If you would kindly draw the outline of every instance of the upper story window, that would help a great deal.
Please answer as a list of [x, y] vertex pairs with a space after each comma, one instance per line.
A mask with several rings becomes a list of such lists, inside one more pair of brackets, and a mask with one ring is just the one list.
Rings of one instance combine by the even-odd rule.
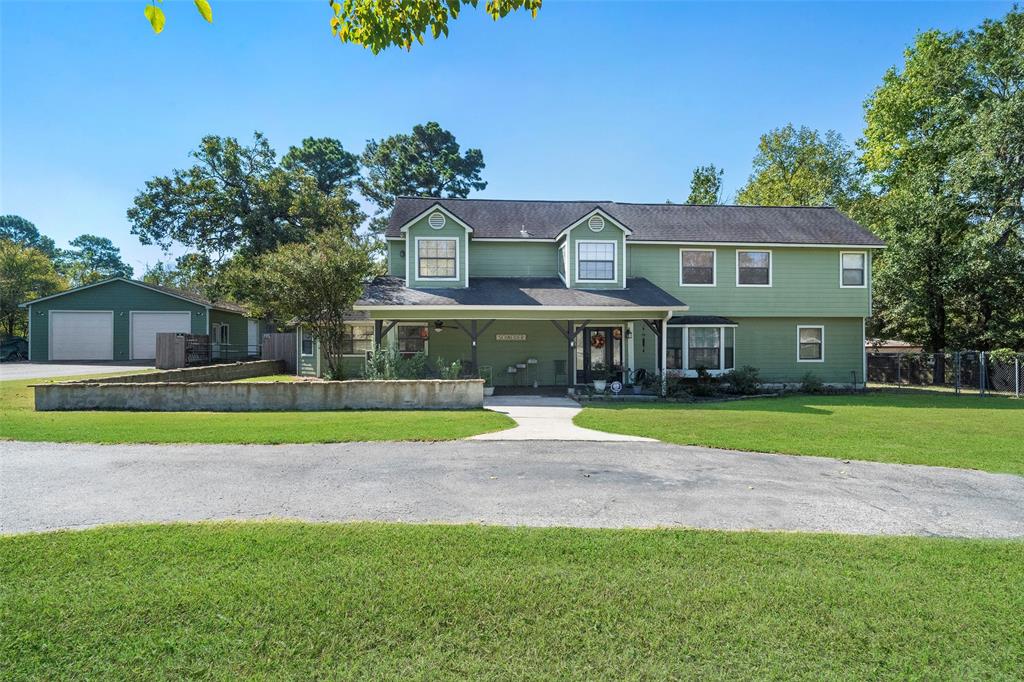
[[716, 282], [715, 268], [716, 264], [716, 252], [712, 249], [681, 249], [680, 254], [680, 286], [714, 286]]
[[364, 355], [365, 353], [373, 350], [374, 336], [374, 331], [371, 325], [361, 324], [363, 325], [344, 325], [344, 333], [342, 341], [342, 353], [346, 355]]
[[858, 288], [866, 286], [866, 274], [867, 254], [864, 252], [840, 252], [841, 268], [841, 273], [840, 286], [850, 288]]
[[771, 286], [772, 280], [772, 252], [767, 250], [737, 250], [737, 286]]
[[614, 282], [616, 278], [616, 243], [609, 241], [578, 241], [577, 246], [577, 280], [597, 282]]
[[565, 262], [566, 248], [564, 244], [557, 250], [557, 273], [564, 281], [566, 277], [566, 264]]
[[453, 280], [458, 279], [457, 257], [458, 253], [458, 239], [417, 238], [417, 279], [444, 279]]
[[817, 326], [801, 326], [797, 327], [798, 354], [797, 359], [801, 362], [824, 362], [824, 327], [819, 325]]

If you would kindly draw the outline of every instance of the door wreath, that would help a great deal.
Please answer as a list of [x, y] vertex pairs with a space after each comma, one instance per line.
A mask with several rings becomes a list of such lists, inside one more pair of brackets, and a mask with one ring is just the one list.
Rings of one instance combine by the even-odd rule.
[[606, 342], [603, 334], [598, 333], [591, 336], [591, 345], [593, 348], [600, 349], [604, 347]]

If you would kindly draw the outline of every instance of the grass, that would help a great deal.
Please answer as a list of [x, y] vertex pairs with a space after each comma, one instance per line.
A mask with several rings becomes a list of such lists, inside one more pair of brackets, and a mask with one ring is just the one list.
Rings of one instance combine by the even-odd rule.
[[288, 383], [298, 381], [298, 377], [294, 375], [282, 374], [276, 375], [269, 375], [239, 379], [234, 382], [237, 383], [271, 382], [277, 383], [281, 382]]
[[5, 679], [178, 679], [182, 678], [337, 679], [665, 679], [1011, 679], [1024, 670], [1024, 543], [668, 530], [590, 530], [364, 524], [222, 523], [214, 524], [112, 527], [86, 531], [0, 537], [0, 663]]
[[679, 404], [624, 404], [585, 408], [574, 420], [579, 426], [611, 432], [651, 437], [673, 443], [752, 451], [967, 468], [1024, 475], [1024, 402], [1006, 398], [944, 395], [909, 391], [825, 396], [799, 395], [728, 402]]
[[111, 411], [35, 412], [31, 384], [87, 377], [63, 377], [43, 380], [17, 380], [0, 382], [0, 439], [58, 442], [134, 443], [301, 443], [399, 440], [422, 441], [450, 440], [513, 427], [515, 422], [503, 414], [484, 410], [446, 411], [365, 411], [217, 413], [207, 412], [115, 412]]

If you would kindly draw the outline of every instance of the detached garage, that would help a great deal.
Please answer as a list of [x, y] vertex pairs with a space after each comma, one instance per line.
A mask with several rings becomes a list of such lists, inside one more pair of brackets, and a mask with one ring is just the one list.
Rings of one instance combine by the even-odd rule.
[[23, 304], [29, 311], [29, 359], [36, 362], [55, 361], [145, 361], [155, 359], [156, 333], [173, 332], [210, 335], [215, 352], [227, 357], [244, 357], [255, 350], [244, 308], [236, 304], [210, 301], [191, 292], [116, 277]]

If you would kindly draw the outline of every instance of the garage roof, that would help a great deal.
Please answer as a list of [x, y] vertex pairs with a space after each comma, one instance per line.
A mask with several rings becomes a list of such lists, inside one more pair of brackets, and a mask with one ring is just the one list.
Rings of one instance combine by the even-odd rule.
[[20, 307], [27, 307], [37, 303], [113, 282], [120, 281], [124, 282], [216, 310], [246, 315], [248, 311], [242, 306], [233, 302], [221, 301], [212, 301], [194, 292], [166, 286], [151, 284], [121, 277], [114, 277], [54, 294], [49, 296], [38, 298], [21, 304]]

